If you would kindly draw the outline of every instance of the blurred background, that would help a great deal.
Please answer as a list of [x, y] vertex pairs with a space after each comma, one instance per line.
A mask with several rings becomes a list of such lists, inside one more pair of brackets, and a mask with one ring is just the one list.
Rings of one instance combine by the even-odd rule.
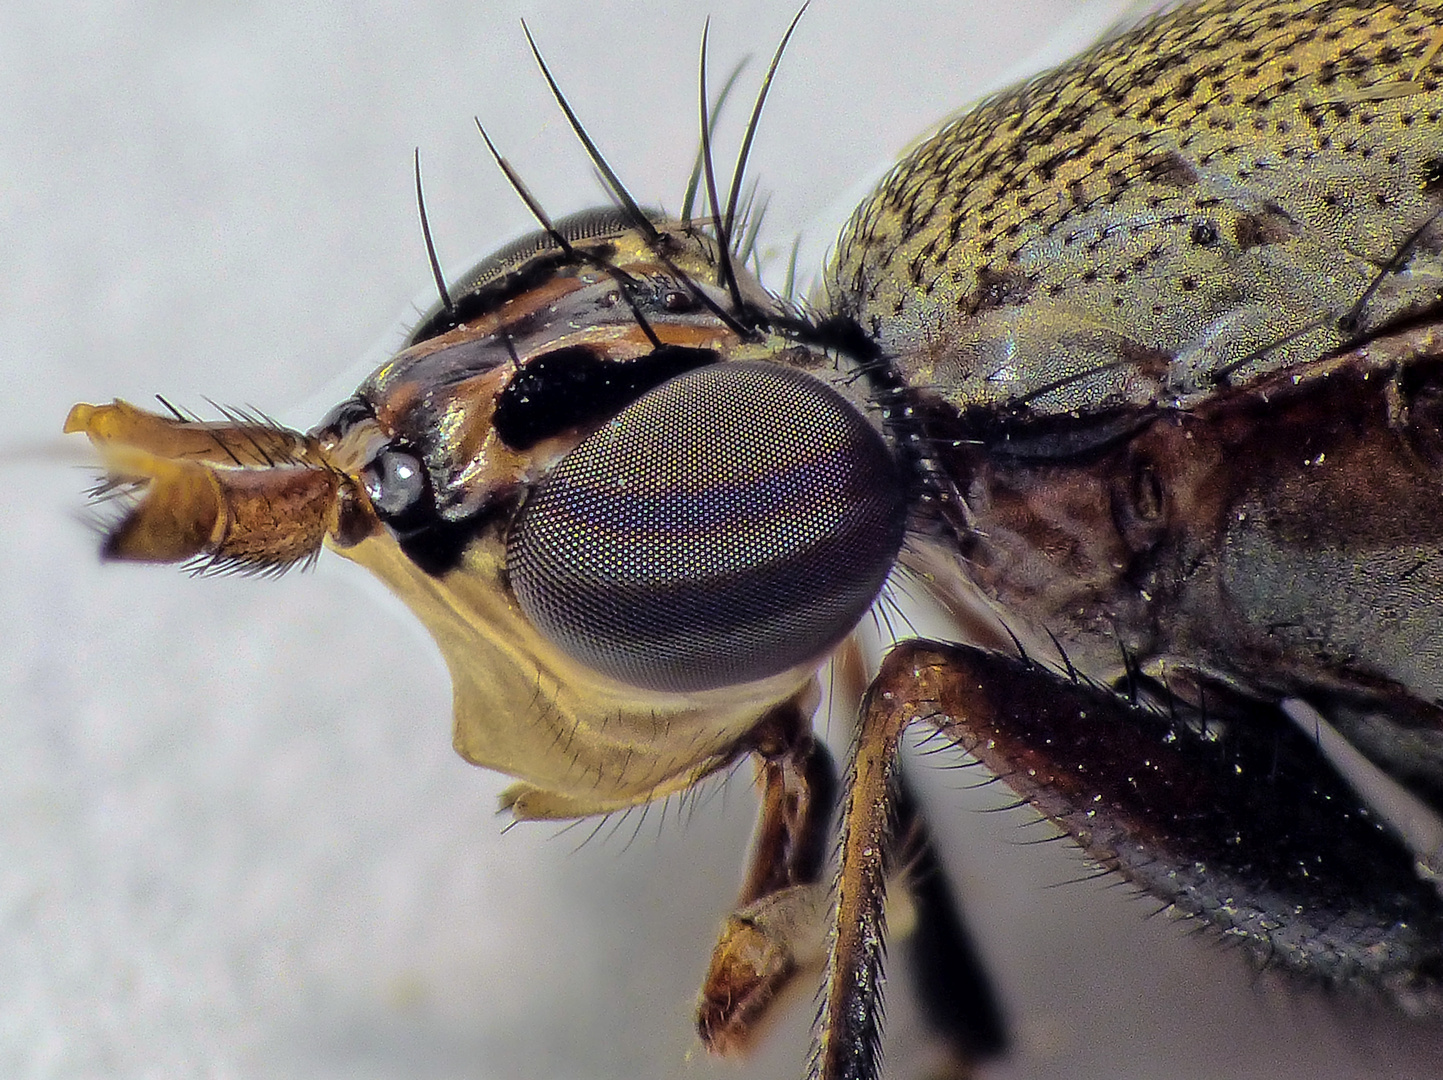
[[[56, 0], [0, 6], [0, 823], [0, 1077], [456, 1078], [524, 1080], [800, 1077], [812, 1012], [809, 984], [753, 1063], [708, 1062], [691, 1034], [691, 1004], [717, 928], [738, 883], [755, 803], [744, 774], [685, 814], [657, 809], [601, 828], [505, 827], [493, 810], [504, 780], [467, 766], [450, 751], [448, 676], [418, 624], [358, 570], [335, 559], [279, 580], [191, 579], [172, 569], [99, 565], [81, 511], [91, 474], [57, 434], [73, 401], [250, 405], [306, 427], [357, 383], [430, 281], [412, 194], [411, 151], [420, 146], [438, 254], [450, 272], [534, 226], [487, 156], [471, 120], [476, 114], [555, 217], [605, 200], [530, 59], [518, 20], [526, 17], [563, 87], [620, 174], [643, 202], [677, 209], [696, 143], [695, 61], [704, 18], [712, 14], [713, 86], [742, 55], [753, 55], [738, 101], [748, 98], [793, 10], [776, 2], [255, 2], [109, 4]], [[998, 788], [969, 792], [977, 772], [926, 767], [921, 777], [953, 874], [1015, 1027], [1016, 1049], [992, 1077], [1424, 1077], [1443, 1071], [1437, 1028], [1422, 1028], [1255, 977], [1240, 957], [1104, 879], [1062, 844], [1028, 845], [1042, 833]], [[764, 241], [779, 286], [792, 237], [801, 232], [803, 281], [816, 272], [845, 215], [902, 149], [954, 108], [1084, 44], [1117, 16], [1121, 3], [817, 1], [804, 19], [779, 74], [751, 162], [771, 200]], [[904, 980], [892, 982], [888, 1050], [893, 1076], [913, 1076], [926, 1058]], [[732, 107], [718, 157], [731, 161], [745, 109]]]

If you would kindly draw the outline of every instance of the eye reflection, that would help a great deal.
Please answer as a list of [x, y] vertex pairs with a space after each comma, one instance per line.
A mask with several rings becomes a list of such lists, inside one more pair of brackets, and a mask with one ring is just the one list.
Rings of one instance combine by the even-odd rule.
[[412, 453], [393, 448], [386, 448], [363, 469], [362, 478], [367, 493], [376, 509], [384, 516], [397, 517], [410, 509], [425, 495], [426, 483], [422, 464]]

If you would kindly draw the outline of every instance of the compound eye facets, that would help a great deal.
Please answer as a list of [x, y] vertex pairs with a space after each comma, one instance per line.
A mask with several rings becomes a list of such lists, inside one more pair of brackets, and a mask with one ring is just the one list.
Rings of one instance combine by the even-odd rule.
[[573, 450], [530, 495], [508, 537], [507, 566], [513, 590], [526, 616], [565, 653], [605, 674], [641, 688], [679, 692], [703, 690], [761, 679], [823, 656], [848, 634], [876, 597], [897, 556], [906, 523], [906, 486], [885, 440], [850, 403], [820, 380], [799, 371], [765, 363], [721, 363], [687, 372], [646, 393]]

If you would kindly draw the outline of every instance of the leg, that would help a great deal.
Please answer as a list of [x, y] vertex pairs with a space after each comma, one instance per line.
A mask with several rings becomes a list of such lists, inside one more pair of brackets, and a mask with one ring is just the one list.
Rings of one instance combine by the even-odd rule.
[[[805, 732], [801, 714], [773, 717], [754, 747], [762, 805], [746, 881], [713, 955], [698, 1012], [698, 1028], [707, 1049], [724, 1054], [744, 1051], [779, 991], [799, 972], [821, 962], [826, 945], [827, 889], [820, 879], [827, 853], [830, 819], [836, 793], [834, 768], [824, 748]], [[905, 946], [928, 1024], [945, 1047], [958, 1075], [966, 1075], [975, 1061], [999, 1053], [1006, 1041], [1000, 1010], [959, 913], [917, 801], [903, 777], [895, 806], [899, 834], [906, 838], [907, 864], [901, 877], [915, 911], [915, 927]], [[865, 685], [858, 656], [848, 650], [842, 657], [835, 688], [844, 697], [862, 698]]]
[[[907, 896], [911, 908], [910, 931], [900, 943], [902, 960], [916, 992], [925, 1023], [945, 1054], [938, 1076], [969, 1077], [979, 1061], [999, 1055], [1006, 1046], [1006, 1026], [993, 987], [962, 918], [962, 913], [943, 870], [925, 814], [908, 779], [906, 767], [898, 772], [895, 807], [895, 834], [899, 838], [902, 855], [894, 877]], [[833, 700], [859, 716], [870, 678], [860, 651], [853, 646], [842, 649], [834, 659]]]
[[819, 1030], [811, 1067], [812, 1075], [820, 1080], [878, 1080], [880, 1064], [882, 958], [884, 951], [884, 902], [895, 801], [896, 753], [903, 730], [916, 716], [916, 707], [932, 713], [927, 702], [913, 703], [912, 645], [901, 645], [888, 655], [864, 699], [846, 785], [842, 820], [841, 861], [834, 890], [832, 928]]
[[1419, 1011], [1439, 1010], [1443, 994], [1443, 899], [1415, 871], [1413, 853], [1379, 825], [1373, 812], [1340, 777], [1314, 743], [1273, 707], [1244, 701], [1220, 724], [1171, 701], [1172, 709], [1151, 709], [1087, 681], [1028, 661], [964, 646], [911, 642], [889, 653], [865, 701], [847, 792], [831, 942], [813, 1075], [821, 1080], [877, 1080], [879, 1064], [883, 895], [892, 819], [897, 812], [896, 751], [902, 730], [916, 719], [934, 726], [974, 756], [1073, 839], [1099, 866], [1118, 873], [1181, 914], [1212, 926], [1265, 962], [1328, 984], [1361, 987]]
[[971, 1076], [977, 1062], [1003, 1054], [1007, 1044], [1007, 1027], [993, 987], [962, 917], [962, 912], [942, 866], [930, 830], [903, 769], [897, 795], [897, 835], [901, 838], [906, 860], [897, 879], [909, 895], [915, 913], [914, 927], [903, 943], [902, 952], [928, 1027], [949, 1055], [947, 1076]]
[[830, 819], [836, 796], [836, 770], [828, 751], [810, 734], [810, 717], [791, 703], [763, 724], [754, 751], [763, 800], [747, 875], [733, 913], [728, 918], [710, 964], [697, 1013], [698, 1031], [706, 1048], [722, 1055], [743, 1052], [778, 993], [800, 971], [819, 964], [824, 943], [826, 886], [821, 880], [826, 861]]

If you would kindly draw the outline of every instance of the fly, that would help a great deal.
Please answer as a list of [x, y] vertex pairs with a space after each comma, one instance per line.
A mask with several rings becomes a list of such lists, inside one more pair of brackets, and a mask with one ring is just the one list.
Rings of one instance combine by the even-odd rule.
[[[515, 778], [504, 805], [518, 820], [591, 818], [679, 793], [744, 759], [754, 762], [763, 802], [751, 863], [704, 985], [697, 1027], [710, 1050], [743, 1050], [787, 983], [818, 959], [826, 974], [812, 1074], [828, 1080], [879, 1076], [884, 897], [902, 848], [913, 867], [936, 864], [925, 820], [896, 762], [908, 726], [933, 730], [972, 753], [1100, 864], [1272, 965], [1430, 1017], [1443, 1009], [1443, 797], [1443, 526], [1436, 513], [1442, 375], [1434, 329], [1443, 295], [1443, 153], [1437, 59], [1443, 5], [1201, 1], [1149, 20], [952, 122], [908, 156], [852, 217], [821, 295], [805, 308], [777, 299], [744, 270], [743, 152], [726, 188], [713, 175], [704, 69], [700, 209], [671, 219], [637, 205], [556, 93], [618, 206], [553, 222], [498, 156], [541, 228], [448, 286], [402, 350], [305, 435], [239, 411], [212, 422], [115, 405], [76, 405], [65, 427], [89, 435], [128, 506], [104, 541], [107, 556], [265, 573], [308, 561], [325, 545], [370, 569], [410, 606], [436, 639], [452, 673], [458, 752]], [[821, 663], [856, 672], [849, 635], [897, 567], [956, 616], [959, 640], [901, 642], [864, 692], [853, 755], [840, 779], [811, 729]], [[935, 874], [901, 874], [934, 950], [930, 1001], [963, 1069], [1001, 1046], [1000, 1016]], [[838, 779], [843, 827], [836, 878], [825, 867]]]

